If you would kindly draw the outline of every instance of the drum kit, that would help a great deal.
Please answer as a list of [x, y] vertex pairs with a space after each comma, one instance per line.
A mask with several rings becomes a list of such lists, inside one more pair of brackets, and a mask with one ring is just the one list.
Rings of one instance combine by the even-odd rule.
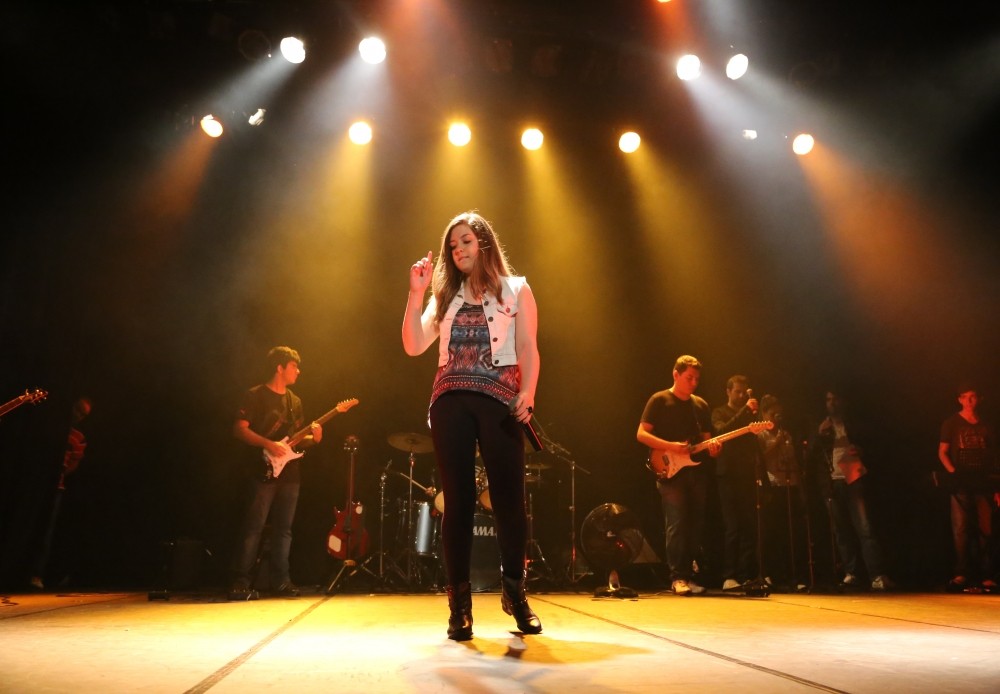
[[[440, 528], [445, 508], [444, 493], [434, 486], [434, 472], [430, 474], [430, 484], [423, 484], [415, 473], [417, 457], [434, 451], [433, 441], [428, 435], [404, 432], [388, 435], [389, 446], [407, 453], [408, 471], [390, 470], [391, 460], [380, 475], [380, 507], [378, 535], [378, 552], [367, 559], [364, 566], [388, 589], [418, 590], [439, 590], [445, 582], [443, 550], [441, 545]], [[473, 591], [480, 592], [498, 589], [500, 560], [487, 475], [481, 460], [477, 458], [476, 475], [477, 510], [474, 517], [472, 555], [470, 577]], [[556, 580], [534, 535], [533, 510], [533, 490], [541, 486], [545, 472], [553, 467], [548, 463], [529, 459], [525, 466], [525, 479], [528, 520], [528, 563], [529, 579]], [[393, 476], [406, 481], [405, 497], [396, 499], [392, 504], [387, 497], [388, 482]], [[394, 551], [387, 547], [385, 525], [389, 525]]]

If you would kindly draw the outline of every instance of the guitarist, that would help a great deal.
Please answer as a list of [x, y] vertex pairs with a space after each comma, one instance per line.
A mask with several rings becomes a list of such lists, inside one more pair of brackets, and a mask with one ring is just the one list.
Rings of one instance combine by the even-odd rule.
[[[270, 350], [266, 360], [270, 375], [267, 381], [248, 390], [245, 394], [233, 426], [233, 435], [252, 449], [250, 457], [254, 463], [247, 468], [246, 483], [248, 501], [239, 540], [235, 549], [232, 567], [233, 581], [228, 597], [234, 601], [254, 598], [251, 576], [266, 522], [270, 519], [270, 568], [277, 595], [296, 597], [300, 591], [290, 580], [289, 557], [292, 535], [291, 531], [300, 489], [300, 473], [298, 460], [288, 463], [279, 478], [268, 478], [261, 448], [278, 458], [288, 453], [288, 445], [280, 440], [302, 427], [304, 420], [302, 401], [290, 389], [301, 373], [299, 352], [287, 346], [278, 346]], [[298, 446], [306, 448], [322, 440], [322, 426], [313, 422], [312, 431]]]
[[[704, 592], [704, 588], [693, 581], [693, 563], [701, 551], [708, 477], [701, 463], [719, 454], [723, 444], [712, 441], [707, 450], [692, 456], [695, 464], [685, 465], [668, 478], [665, 474], [658, 474], [657, 486], [660, 493], [665, 520], [666, 540], [666, 556], [670, 571], [671, 589], [675, 594], [687, 596]], [[670, 388], [653, 394], [645, 406], [636, 435], [638, 442], [651, 450], [651, 461], [664, 452], [687, 457], [690, 445], [711, 439], [711, 424], [708, 403], [694, 393], [700, 380], [701, 364], [694, 356], [684, 355], [677, 359], [672, 372], [673, 384]]]
[[[722, 574], [724, 591], [736, 591], [741, 589], [744, 583], [757, 575], [756, 560], [756, 499], [755, 488], [760, 470], [760, 447], [756, 435], [734, 439], [719, 456], [715, 467], [724, 532]], [[758, 402], [751, 394], [746, 376], [737, 374], [728, 379], [726, 388], [727, 402], [712, 411], [712, 427], [714, 435], [720, 435], [748, 425], [757, 418]]]

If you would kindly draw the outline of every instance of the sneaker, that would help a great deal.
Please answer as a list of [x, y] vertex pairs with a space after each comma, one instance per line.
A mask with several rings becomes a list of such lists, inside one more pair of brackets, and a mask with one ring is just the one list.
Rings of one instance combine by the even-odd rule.
[[734, 579], [730, 578], [724, 581], [722, 588], [722, 590], [727, 592], [732, 591], [740, 590], [742, 588], [742, 584]]
[[41, 578], [37, 576], [32, 576], [29, 581], [29, 585], [33, 588], [39, 590], [44, 590], [44, 584]]
[[873, 580], [871, 586], [872, 590], [879, 591], [885, 591], [895, 589], [895, 584], [887, 575], [880, 575]]
[[228, 600], [233, 601], [244, 601], [257, 600], [259, 596], [258, 592], [250, 587], [249, 582], [245, 580], [236, 580], [231, 586], [227, 595]]
[[991, 579], [985, 579], [980, 584], [982, 589], [984, 593], [996, 593], [998, 588], [997, 582]]
[[846, 586], [855, 586], [859, 585], [859, 580], [857, 576], [851, 573], [847, 573], [843, 579], [841, 583]]
[[706, 589], [692, 580], [688, 581], [689, 588], [692, 595], [699, 595], [704, 593]]
[[961, 592], [966, 588], [967, 580], [964, 575], [956, 575], [948, 582], [947, 589], [950, 592]]
[[675, 595], [684, 596], [691, 596], [692, 590], [689, 584], [686, 580], [680, 579], [672, 582], [671, 590]]
[[276, 595], [284, 597], [296, 597], [300, 596], [301, 592], [300, 588], [290, 581], [280, 584], [275, 591]]

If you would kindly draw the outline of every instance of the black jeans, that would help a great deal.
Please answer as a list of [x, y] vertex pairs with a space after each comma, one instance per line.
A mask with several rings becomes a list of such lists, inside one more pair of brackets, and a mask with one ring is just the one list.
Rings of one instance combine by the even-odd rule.
[[477, 443], [486, 471], [503, 572], [510, 577], [520, 577], [524, 571], [526, 558], [527, 526], [524, 486], [524, 445], [521, 425], [512, 417], [506, 405], [488, 396], [470, 391], [451, 391], [439, 397], [430, 408], [430, 421], [439, 475], [444, 495], [444, 512], [441, 531], [448, 585], [456, 586], [470, 580], [473, 524], [477, 501], [475, 467]]

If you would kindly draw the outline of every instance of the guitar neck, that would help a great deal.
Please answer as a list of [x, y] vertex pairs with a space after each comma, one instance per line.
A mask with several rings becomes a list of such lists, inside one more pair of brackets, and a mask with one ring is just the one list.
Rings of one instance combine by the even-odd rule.
[[339, 413], [338, 407], [335, 407], [321, 416], [311, 421], [309, 426], [304, 427], [293, 434], [289, 439], [288, 443], [290, 446], [294, 446], [301, 442], [311, 431], [311, 427], [312, 423], [324, 424], [324, 423]]
[[707, 449], [712, 441], [721, 443], [748, 433], [752, 430], [752, 426], [748, 425], [732, 431], [724, 433], [706, 440], [691, 447], [690, 452], [692, 455]]

